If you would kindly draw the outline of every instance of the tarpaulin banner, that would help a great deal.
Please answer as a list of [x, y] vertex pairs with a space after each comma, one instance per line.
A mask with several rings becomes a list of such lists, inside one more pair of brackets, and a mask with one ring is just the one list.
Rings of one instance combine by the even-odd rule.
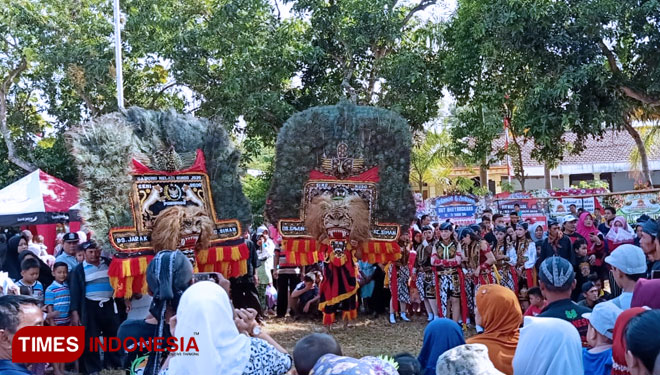
[[443, 221], [449, 219], [454, 223], [460, 225], [466, 225], [476, 223], [476, 218], [475, 216], [477, 200], [476, 196], [466, 195], [448, 195], [429, 199], [427, 202], [427, 206], [431, 215], [435, 217], [436, 221]]

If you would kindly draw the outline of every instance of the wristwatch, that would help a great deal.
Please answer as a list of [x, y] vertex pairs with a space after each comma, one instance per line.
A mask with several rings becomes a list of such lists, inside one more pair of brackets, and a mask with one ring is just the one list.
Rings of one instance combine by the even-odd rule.
[[252, 332], [252, 336], [254, 337], [258, 336], [261, 332], [261, 329], [259, 325], [257, 325], [253, 328]]

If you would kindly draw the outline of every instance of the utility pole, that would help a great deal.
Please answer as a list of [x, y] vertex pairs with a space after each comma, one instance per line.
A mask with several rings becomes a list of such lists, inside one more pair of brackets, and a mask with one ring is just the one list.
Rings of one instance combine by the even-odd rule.
[[[508, 182], [510, 185], [512, 181], [511, 170], [511, 159], [509, 153], [509, 131], [511, 116], [511, 111], [508, 106], [506, 102], [504, 104], [504, 115], [503, 121], [505, 136], [505, 144], [506, 158], [507, 168]], [[505, 99], [507, 100], [510, 98], [506, 94]]]
[[121, 33], [121, 14], [119, 0], [113, 0], [114, 16], [115, 57], [116, 72], [117, 102], [119, 109], [124, 109], [123, 80], [122, 67], [122, 56]]

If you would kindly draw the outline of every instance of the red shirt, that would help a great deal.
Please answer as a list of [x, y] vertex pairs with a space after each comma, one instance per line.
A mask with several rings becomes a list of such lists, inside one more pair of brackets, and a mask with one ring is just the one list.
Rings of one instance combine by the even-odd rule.
[[534, 305], [530, 305], [528, 309], [525, 311], [524, 316], [536, 316], [541, 313], [543, 309], [547, 306], [547, 301], [545, 301], [543, 306], [542, 308], [538, 308], [538, 307]]

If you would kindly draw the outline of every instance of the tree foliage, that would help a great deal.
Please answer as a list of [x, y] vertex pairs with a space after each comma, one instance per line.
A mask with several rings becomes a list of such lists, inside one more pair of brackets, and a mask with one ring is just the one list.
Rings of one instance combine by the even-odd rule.
[[[443, 25], [416, 19], [419, 12], [435, 4], [437, 0], [420, 0], [400, 3], [392, 0], [361, 0], [333, 1], [310, 0], [288, 1], [294, 10], [291, 17], [283, 19], [269, 0], [122, 0], [122, 40], [125, 107], [136, 106], [155, 110], [172, 109], [218, 120], [242, 137], [248, 159], [259, 159], [262, 148], [274, 145], [277, 133], [291, 115], [314, 106], [335, 104], [346, 97], [358, 103], [388, 108], [402, 114], [412, 128], [419, 129], [437, 114], [442, 84], [442, 65], [438, 55]], [[6, 108], [6, 130], [0, 148], [0, 186], [10, 183], [36, 167], [74, 184], [78, 182], [71, 158], [62, 135], [74, 125], [117, 110], [112, 15], [112, 2], [105, 0], [0, 0], [0, 29], [5, 37], [0, 40], [0, 79], [7, 83], [0, 101]], [[255, 179], [245, 177], [246, 189], [256, 202], [254, 216], [259, 217], [264, 187], [270, 183], [268, 175]]]
[[448, 177], [442, 170], [450, 169], [454, 164], [455, 159], [452, 152], [452, 144], [450, 134], [446, 131], [437, 132], [429, 131], [424, 134], [418, 133], [410, 155], [410, 177], [411, 183], [416, 185], [417, 189], [421, 192], [425, 183], [437, 182], [440, 179]]
[[392, 0], [349, 0], [343, 1], [302, 0], [290, 2], [299, 16], [304, 15], [309, 19], [304, 38], [309, 44], [309, 51], [301, 62], [301, 77], [302, 89], [297, 100], [307, 108], [311, 106], [335, 103], [346, 96], [356, 104], [378, 106], [396, 111], [405, 117], [413, 129], [418, 130], [426, 122], [437, 115], [442, 86], [441, 76], [442, 66], [438, 53], [442, 26], [433, 22], [419, 23], [414, 16], [419, 12], [435, 4], [437, 0], [422, 0], [404, 5]]
[[600, 137], [607, 128], [624, 128], [635, 137], [630, 120], [656, 114], [660, 104], [660, 65], [657, 50], [660, 45], [660, 31], [657, 26], [660, 16], [658, 1], [608, 0], [582, 1], [459, 0], [456, 14], [445, 34], [445, 79], [460, 105], [484, 106], [497, 111], [507, 100], [512, 110], [511, 129], [514, 135], [524, 135], [535, 142], [536, 147], [532, 156], [539, 160], [551, 163], [561, 159], [567, 143], [563, 136], [568, 130], [578, 135], [571, 149], [577, 153], [583, 151], [585, 139], [590, 136]]
[[[0, 156], [9, 161], [0, 165], [0, 185], [5, 185], [38, 167], [71, 183], [77, 183], [72, 159], [62, 139], [63, 133], [73, 125], [96, 116], [116, 110], [114, 53], [112, 43], [111, 2], [100, 0], [59, 1], [51, 0], [0, 0], [0, 28], [3, 36], [0, 40], [0, 127], [4, 141], [0, 149]], [[161, 86], [168, 80], [169, 72], [144, 55], [136, 55], [128, 48], [125, 53], [124, 66], [126, 105], [183, 109], [183, 101], [174, 93], [169, 94], [161, 92]]]

